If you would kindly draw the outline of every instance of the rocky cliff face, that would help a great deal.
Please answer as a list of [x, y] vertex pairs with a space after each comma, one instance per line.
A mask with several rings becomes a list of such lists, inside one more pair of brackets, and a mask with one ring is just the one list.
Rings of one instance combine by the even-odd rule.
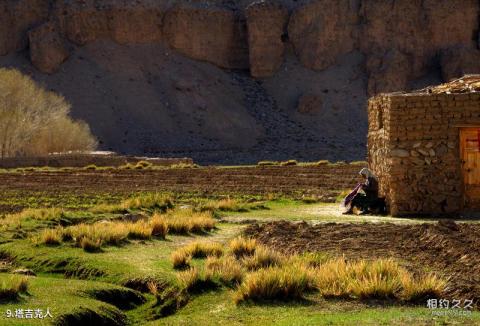
[[[257, 2], [250, 0], [225, 1], [141, 0], [5, 0], [0, 3], [0, 63], [14, 65], [29, 65], [20, 58], [27, 50], [32, 64], [41, 72], [54, 75], [63, 69], [71, 69], [71, 62], [88, 46], [90, 55], [98, 42], [112, 42], [132, 50], [142, 44], [157, 45], [175, 57], [180, 54], [194, 66], [204, 62], [222, 69], [239, 87], [244, 113], [255, 118], [258, 126], [248, 125], [264, 136], [248, 142], [268, 145], [269, 128], [287, 128], [312, 141], [304, 150], [323, 142], [326, 149], [315, 154], [347, 159], [363, 157], [365, 150], [349, 151], [348, 142], [340, 144], [329, 132], [330, 119], [337, 119], [336, 123], [346, 128], [348, 138], [364, 137], [366, 130], [365, 97], [379, 92], [403, 90], [469, 73], [480, 72], [478, 43], [480, 0], [317, 0], [269, 0]], [[178, 90], [201, 102], [200, 106], [208, 109], [210, 102], [194, 90], [186, 91], [182, 85]], [[304, 109], [302, 97], [315, 98], [322, 108]], [[157, 97], [162, 96], [163, 88], [145, 78], [146, 84]], [[179, 100], [171, 111], [183, 112], [188, 101]], [[152, 76], [158, 67], [142, 66], [143, 74]], [[91, 67], [98, 75], [103, 75], [102, 66]], [[237, 125], [232, 137], [242, 134], [242, 127]], [[229, 104], [227, 99], [225, 112], [240, 104]], [[39, 80], [46, 78], [32, 70]], [[101, 109], [105, 102], [93, 103]], [[269, 121], [262, 116], [261, 110], [270, 117]], [[219, 138], [218, 147], [227, 146]], [[114, 149], [122, 151], [122, 146], [115, 144]], [[74, 112], [83, 110], [74, 106]], [[358, 121], [349, 121], [353, 115]], [[316, 118], [317, 125], [310, 124]], [[286, 155], [298, 155], [293, 151]], [[176, 87], [173, 82], [168, 87]]]

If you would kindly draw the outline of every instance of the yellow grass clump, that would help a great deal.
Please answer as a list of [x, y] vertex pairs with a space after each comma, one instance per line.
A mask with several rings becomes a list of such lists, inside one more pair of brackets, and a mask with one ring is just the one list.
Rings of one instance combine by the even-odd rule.
[[128, 229], [128, 233], [127, 237], [131, 239], [139, 239], [143, 240], [150, 239], [152, 235], [152, 228], [151, 224], [148, 223], [143, 221], [138, 221], [140, 222], [132, 223], [126, 223], [127, 229]]
[[18, 213], [11, 214], [7, 214], [4, 219], [0, 220], [0, 224], [4, 226], [13, 225], [21, 225], [22, 220], [42, 220], [55, 221], [65, 217], [65, 210], [58, 208], [27, 208]]
[[441, 296], [446, 287], [446, 282], [433, 274], [430, 273], [420, 277], [417, 279], [413, 278], [409, 273], [402, 273], [401, 278], [402, 290], [401, 294], [401, 298], [406, 301], [417, 302], [425, 302], [425, 299], [430, 298], [437, 298]]
[[65, 229], [64, 233], [66, 232], [80, 246], [80, 242], [83, 238], [87, 238], [93, 241], [93, 242], [100, 241], [103, 243], [111, 245], [118, 245], [128, 238], [129, 230], [127, 225], [132, 223], [110, 222], [100, 222], [93, 224], [84, 224], [84, 223], [69, 227]]
[[197, 233], [205, 232], [210, 231], [215, 228], [216, 222], [211, 212], [196, 212], [190, 209], [184, 209], [172, 211], [166, 214], [165, 217], [168, 227], [170, 233], [179, 234], [185, 234], [190, 232]]
[[151, 229], [152, 229], [151, 234], [154, 236], [159, 237], [163, 239], [165, 239], [166, 236], [168, 232], [168, 224], [166, 220], [163, 216], [155, 214], [151, 219], [149, 222]]
[[303, 265], [292, 265], [285, 267], [270, 267], [256, 271], [247, 275], [244, 282], [239, 286], [234, 295], [234, 299], [236, 303], [250, 300], [254, 301], [273, 300], [284, 300], [301, 299], [305, 293], [314, 289], [315, 285], [315, 279], [313, 271]]
[[149, 239], [154, 236], [165, 238], [167, 228], [166, 223], [159, 218], [155, 218], [148, 222], [143, 221], [133, 222], [99, 222], [92, 224], [87, 224], [83, 223], [65, 228], [60, 228], [56, 230], [47, 229], [40, 234], [40, 243], [49, 244], [58, 244], [62, 241], [68, 241], [72, 240], [76, 242], [78, 246], [83, 248], [87, 247], [100, 246], [103, 244], [114, 245], [119, 245], [127, 239]]
[[177, 250], [173, 252], [172, 253], [170, 257], [170, 258], [175, 269], [182, 269], [188, 267], [189, 267], [190, 262], [192, 257], [191, 256], [186, 250]]
[[192, 258], [203, 258], [212, 256], [219, 257], [223, 255], [223, 246], [219, 243], [195, 241], [189, 244], [174, 251], [171, 255], [171, 260], [174, 268], [184, 268], [189, 266], [189, 263]]
[[334, 259], [316, 268], [316, 284], [321, 294], [326, 297], [349, 297], [363, 299], [368, 299], [373, 298], [378, 299], [395, 298], [410, 301], [430, 295], [437, 296], [442, 292], [445, 286], [445, 282], [432, 275], [420, 276], [415, 279], [407, 270], [391, 259], [381, 259], [370, 261], [362, 260], [347, 262], [343, 259]]
[[262, 268], [277, 266], [281, 266], [285, 262], [286, 258], [282, 254], [264, 246], [256, 246], [255, 253], [251, 256], [243, 257], [242, 262], [245, 267], [249, 270], [256, 270]]
[[201, 211], [230, 211], [241, 212], [248, 211], [248, 205], [239, 201], [239, 200], [227, 198], [228, 199], [215, 200], [211, 200], [201, 205], [200, 208]]
[[229, 256], [219, 257], [211, 256], [207, 258], [205, 266], [208, 277], [212, 279], [218, 279], [222, 283], [228, 286], [234, 286], [240, 284], [244, 277], [245, 272], [240, 263], [233, 256], [227, 255]]
[[146, 193], [124, 200], [121, 205], [126, 209], [148, 209], [159, 210], [163, 212], [174, 207], [172, 197], [159, 193]]
[[194, 267], [177, 273], [177, 279], [180, 284], [181, 287], [187, 290], [191, 290], [196, 287], [201, 280], [201, 276], [199, 271], [198, 269]]
[[97, 252], [101, 250], [102, 242], [102, 240], [101, 239], [93, 240], [86, 237], [82, 237], [79, 243], [81, 248], [85, 251], [88, 252]]
[[212, 242], [194, 241], [181, 249], [184, 250], [188, 253], [194, 258], [204, 258], [210, 256], [214, 256], [219, 257], [223, 255], [223, 247], [221, 244]]
[[39, 242], [48, 245], [58, 245], [62, 242], [62, 237], [61, 230], [55, 229], [46, 229], [41, 232], [39, 238]]
[[238, 258], [240, 257], [253, 255], [257, 246], [257, 243], [255, 239], [244, 238], [242, 237], [237, 237], [229, 242], [229, 248], [232, 253]]

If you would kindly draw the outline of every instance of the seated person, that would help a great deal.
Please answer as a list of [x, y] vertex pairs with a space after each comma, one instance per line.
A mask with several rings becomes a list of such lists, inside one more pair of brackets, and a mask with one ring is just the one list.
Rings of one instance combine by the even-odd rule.
[[349, 195], [344, 199], [343, 205], [346, 210], [343, 214], [352, 214], [355, 207], [363, 213], [367, 213], [375, 210], [376, 211], [382, 213], [385, 211], [385, 205], [383, 199], [380, 199], [378, 193], [378, 181], [375, 175], [367, 168], [363, 168], [359, 173], [361, 175], [366, 179], [363, 183], [359, 183]]

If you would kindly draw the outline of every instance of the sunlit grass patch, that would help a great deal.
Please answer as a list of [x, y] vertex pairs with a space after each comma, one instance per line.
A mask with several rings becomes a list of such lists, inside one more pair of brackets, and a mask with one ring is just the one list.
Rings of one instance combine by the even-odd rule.
[[441, 296], [446, 287], [446, 282], [435, 275], [430, 273], [422, 276], [416, 279], [408, 273], [402, 273], [401, 277], [402, 291], [400, 295], [403, 300], [414, 302], [425, 302], [429, 298], [437, 298]]
[[4, 218], [0, 220], [0, 224], [4, 226], [14, 225], [21, 226], [22, 222], [28, 220], [51, 221], [58, 221], [68, 216], [65, 210], [60, 208], [28, 208], [18, 213], [11, 214], [7, 214]]
[[219, 280], [222, 283], [228, 286], [234, 286], [240, 284], [244, 277], [245, 272], [238, 260], [237, 260], [232, 256], [228, 255], [223, 257], [219, 257], [211, 256], [207, 258], [205, 265], [206, 273], [210, 278]]
[[214, 200], [210, 200], [199, 205], [197, 209], [201, 211], [222, 212], [247, 212], [251, 210], [268, 209], [263, 202], [245, 202], [239, 199], [235, 199], [227, 198], [228, 199]]
[[322, 252], [306, 252], [297, 256], [301, 261], [312, 267], [318, 267], [332, 259], [330, 255]]
[[205, 232], [210, 231], [215, 228], [216, 222], [211, 212], [197, 212], [190, 209], [184, 209], [180, 210], [176, 210], [168, 212], [165, 216], [166, 221], [168, 226], [169, 232], [175, 234], [185, 234], [190, 232], [197, 233]]
[[349, 297], [363, 299], [382, 299], [393, 298], [410, 301], [420, 297], [440, 295], [445, 287], [445, 282], [432, 275], [421, 275], [415, 278], [407, 270], [391, 259], [381, 259], [370, 261], [362, 260], [347, 262], [343, 259], [335, 259], [327, 262], [316, 268], [316, 280], [318, 289], [323, 296], [330, 297]]
[[257, 246], [257, 243], [255, 239], [244, 238], [242, 237], [237, 237], [229, 242], [229, 248], [232, 253], [238, 258], [240, 257], [253, 255]]
[[0, 282], [0, 301], [5, 301], [14, 300], [18, 298], [21, 293], [27, 293], [28, 289], [28, 278], [19, 276], [12, 276], [8, 279], [3, 278]]
[[183, 268], [188, 267], [191, 259], [194, 258], [204, 258], [212, 256], [219, 257], [223, 255], [224, 250], [222, 245], [218, 243], [210, 242], [199, 241], [195, 241], [172, 252], [171, 256], [171, 260], [174, 268]]
[[186, 250], [175, 250], [170, 256], [170, 258], [174, 268], [177, 269], [183, 269], [190, 266], [191, 256]]
[[295, 160], [286, 160], [288, 161], [284, 161], [279, 164], [282, 166], [293, 166], [298, 165], [298, 162]]
[[176, 163], [178, 164], [173, 164], [169, 166], [169, 168], [174, 169], [187, 169], [200, 168], [200, 165], [192, 163]]
[[140, 160], [142, 161], [138, 161], [133, 167], [135, 169], [148, 169], [152, 167], [153, 165], [152, 163], [144, 160]]
[[177, 280], [181, 288], [187, 291], [200, 291], [208, 289], [217, 285], [215, 283], [211, 278], [210, 274], [202, 273], [198, 268], [194, 267], [177, 273]]
[[96, 252], [101, 251], [102, 241], [101, 239], [92, 240], [92, 239], [86, 237], [82, 237], [79, 242], [80, 246], [84, 251], [89, 252]]
[[83, 238], [87, 238], [95, 242], [100, 240], [103, 244], [114, 245], [119, 245], [125, 240], [126, 240], [129, 234], [129, 228], [128, 226], [133, 223], [109, 222], [99, 222], [92, 224], [81, 224], [65, 228], [63, 232], [66, 232], [80, 246], [80, 242]]
[[192, 258], [204, 258], [210, 256], [214, 256], [218, 257], [222, 256], [224, 251], [223, 247], [220, 243], [201, 241], [196, 241], [191, 243], [186, 246], [181, 248], [181, 250], [185, 250]]
[[315, 286], [314, 281], [315, 277], [313, 271], [303, 265], [291, 265], [286, 267], [272, 267], [258, 270], [247, 275], [244, 282], [239, 286], [234, 295], [234, 299], [236, 303], [250, 300], [254, 301], [275, 300], [288, 300], [301, 299], [307, 291], [313, 290]]
[[128, 229], [128, 233], [127, 237], [130, 239], [150, 239], [152, 236], [152, 227], [149, 223], [142, 221], [138, 221], [140, 222], [132, 223], [126, 223]]
[[151, 233], [154, 236], [159, 237], [163, 239], [165, 239], [166, 236], [168, 232], [168, 223], [166, 219], [162, 216], [156, 214], [150, 219], [149, 224], [152, 230]]
[[48, 245], [59, 245], [62, 241], [62, 234], [61, 229], [46, 229], [41, 232], [39, 236], [38, 242]]
[[259, 166], [273, 166], [278, 165], [281, 163], [277, 161], [260, 161], [256, 164]]
[[244, 257], [242, 259], [242, 264], [249, 270], [256, 270], [262, 268], [277, 266], [281, 266], [286, 260], [286, 257], [280, 253], [269, 248], [264, 246], [257, 246], [253, 255]]

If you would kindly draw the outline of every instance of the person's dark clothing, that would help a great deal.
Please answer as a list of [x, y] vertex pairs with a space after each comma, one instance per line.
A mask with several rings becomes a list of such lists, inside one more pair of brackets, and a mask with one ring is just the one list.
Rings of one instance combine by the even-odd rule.
[[352, 193], [354, 196], [351, 202], [351, 210], [354, 207], [360, 208], [359, 209], [364, 212], [368, 212], [375, 207], [378, 206], [379, 197], [378, 196], [379, 192], [377, 179], [373, 177], [369, 177], [364, 183], [360, 184], [362, 189], [365, 194], [358, 192]]
[[362, 187], [363, 191], [364, 191], [367, 198], [367, 199], [371, 200], [379, 198], [378, 197], [378, 192], [379, 190], [378, 183], [377, 179], [373, 177], [369, 177], [365, 182]]

